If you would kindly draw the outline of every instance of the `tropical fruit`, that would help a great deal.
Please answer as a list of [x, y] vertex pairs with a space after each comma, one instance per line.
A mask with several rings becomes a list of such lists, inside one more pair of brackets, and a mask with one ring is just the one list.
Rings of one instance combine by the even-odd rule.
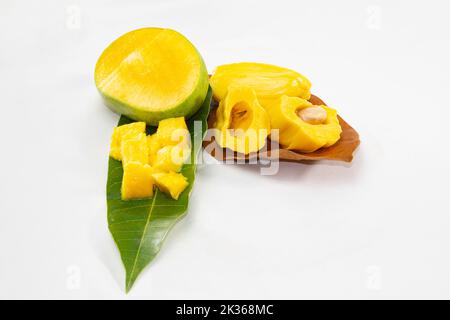
[[183, 117], [165, 119], [161, 121], [154, 135], [146, 135], [146, 124], [142, 122], [137, 122], [115, 128], [112, 137], [110, 156], [117, 160], [122, 161], [123, 173], [121, 192], [121, 199], [126, 200], [139, 199], [153, 197], [154, 183], [163, 192], [165, 192], [176, 200], [188, 185], [187, 179], [179, 173], [191, 154], [191, 137]]
[[287, 149], [303, 152], [312, 152], [323, 147], [328, 147], [334, 144], [339, 140], [342, 130], [335, 110], [324, 105], [316, 106], [306, 100], [296, 97], [281, 96], [281, 98], [266, 106], [266, 110], [269, 115], [272, 129], [279, 129], [278, 138], [271, 136], [271, 138], [279, 141], [280, 145]]
[[217, 140], [218, 144], [222, 147], [246, 154], [260, 150], [266, 143], [266, 139], [270, 131], [270, 120], [265, 110], [259, 103], [254, 89], [246, 87], [237, 87], [231, 86], [225, 97], [220, 103], [217, 109], [216, 114], [217, 119], [214, 127], [220, 131]]
[[154, 180], [152, 176], [153, 171], [152, 167], [147, 164], [143, 164], [138, 162], [130, 162], [125, 164], [124, 165], [124, 172], [122, 181], [121, 198], [124, 200], [138, 199], [152, 197], [153, 195], [153, 184]]
[[218, 66], [210, 79], [210, 83], [213, 90], [214, 98], [219, 101], [225, 98], [228, 90], [231, 86], [252, 88], [255, 92], [262, 105], [264, 106], [264, 100], [269, 100], [277, 98], [283, 95], [294, 96], [309, 99], [311, 94], [310, 91], [311, 83], [306, 77], [292, 70], [268, 64], [243, 62], [245, 63], [235, 63]]
[[151, 166], [152, 165], [156, 162], [156, 155], [161, 146], [159, 142], [158, 137], [155, 132], [155, 134], [151, 135], [148, 135], [147, 137], [148, 157], [149, 155], [148, 162]]
[[190, 155], [190, 150], [186, 150], [179, 146], [165, 146], [157, 151], [153, 165], [156, 170], [161, 171], [170, 171], [179, 172], [186, 161], [188, 156]]
[[126, 136], [131, 137], [129, 136], [137, 135], [140, 133], [145, 133], [146, 127], [145, 122], [136, 122], [129, 124], [120, 126], [115, 128], [111, 139], [110, 156], [115, 159], [120, 161], [122, 160], [122, 156], [121, 152], [122, 144], [123, 137]]
[[208, 74], [203, 60], [196, 48], [181, 34], [171, 29], [153, 28], [143, 28], [126, 33], [110, 44], [101, 55], [96, 65], [95, 72], [95, 83], [107, 106], [116, 112], [138, 121], [144, 121], [151, 125], [158, 125], [158, 122], [164, 119], [174, 117], [184, 117], [188, 118], [199, 109], [206, 96], [208, 88]]
[[154, 145], [158, 144], [159, 148], [153, 148], [152, 152], [150, 155], [151, 164], [159, 171], [170, 171], [179, 172], [184, 164], [188, 159], [191, 153], [191, 144], [190, 135], [185, 121], [183, 117], [179, 117], [177, 118], [171, 118], [163, 120], [160, 122], [156, 132], [153, 136], [152, 140], [157, 140], [155, 141], [151, 141]]
[[190, 134], [187, 127], [185, 120], [182, 116], [177, 118], [172, 118], [166, 119], [160, 122], [158, 126], [156, 134], [158, 137], [159, 142], [163, 145], [175, 145], [180, 144], [187, 147], [190, 146]]
[[148, 164], [148, 151], [147, 138], [145, 133], [140, 133], [131, 135], [125, 135], [122, 141], [121, 150], [122, 163], [125, 165], [130, 162], [138, 162], [142, 164]]
[[177, 200], [182, 191], [188, 186], [187, 180], [182, 174], [173, 172], [163, 172], [159, 173], [154, 173], [153, 176], [155, 183], [160, 190], [164, 192], [169, 194], [173, 199]]

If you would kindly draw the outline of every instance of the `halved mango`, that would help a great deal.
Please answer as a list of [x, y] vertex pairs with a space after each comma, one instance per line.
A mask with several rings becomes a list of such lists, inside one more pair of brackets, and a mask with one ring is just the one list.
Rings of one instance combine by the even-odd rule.
[[[266, 106], [267, 113], [269, 114], [272, 129], [279, 129], [279, 134], [278, 141], [284, 148], [304, 152], [312, 152], [323, 147], [328, 147], [334, 144], [339, 140], [342, 130], [338, 120], [336, 110], [323, 105], [319, 106], [326, 111], [326, 118], [322, 124], [312, 124], [305, 121], [298, 115], [302, 109], [313, 107], [313, 104], [306, 100], [296, 97], [281, 96], [281, 98]], [[272, 135], [271, 140], [276, 140]]]
[[153, 188], [154, 180], [152, 176], [154, 172], [151, 166], [147, 164], [143, 164], [139, 162], [129, 162], [123, 165], [124, 170], [122, 182], [121, 196], [123, 200], [139, 199], [151, 197], [153, 196]]
[[270, 131], [270, 120], [265, 110], [259, 103], [255, 91], [247, 87], [235, 87], [230, 87], [224, 100], [221, 101], [216, 111], [217, 119], [214, 127], [220, 130], [220, 136], [215, 138], [221, 147], [226, 148], [246, 154], [260, 150], [266, 143], [266, 139]]
[[185, 189], [189, 184], [186, 177], [179, 173], [171, 172], [159, 172], [153, 174], [153, 176], [155, 183], [160, 190], [170, 195], [173, 199], [178, 200], [179, 196]]
[[145, 133], [146, 127], [145, 122], [136, 122], [129, 124], [120, 126], [115, 128], [113, 132], [111, 140], [110, 155], [113, 158], [120, 161], [122, 160], [121, 152], [122, 142], [123, 137], [126, 136], [130, 137], [134, 135], [136, 136], [141, 133]]
[[252, 88], [255, 92], [262, 105], [264, 106], [263, 100], [277, 98], [283, 95], [294, 96], [309, 99], [311, 94], [310, 91], [311, 83], [307, 78], [297, 72], [289, 69], [267, 64], [257, 63], [237, 63], [222, 65], [217, 67], [210, 79], [210, 84], [213, 90], [214, 98], [219, 101], [225, 98], [229, 88], [232, 86]]
[[208, 74], [202, 58], [194, 46], [182, 35], [174, 30], [158, 28], [143, 28], [124, 34], [108, 46], [101, 55], [96, 65], [95, 72], [95, 83], [107, 106], [116, 112], [138, 121], [144, 121], [152, 125], [157, 125], [159, 121], [167, 118], [184, 116], [188, 118], [199, 109], [206, 96], [208, 88]]

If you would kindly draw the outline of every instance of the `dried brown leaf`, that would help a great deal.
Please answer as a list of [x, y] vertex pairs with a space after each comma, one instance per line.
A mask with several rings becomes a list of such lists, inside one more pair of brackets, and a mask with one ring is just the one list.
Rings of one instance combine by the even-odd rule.
[[[331, 160], [348, 162], [352, 161], [354, 152], [360, 144], [359, 133], [339, 116], [338, 117], [342, 130], [341, 139], [331, 147], [323, 148], [311, 153], [302, 153], [282, 148], [278, 149], [278, 156], [280, 161], [291, 162], [300, 162], [318, 160]], [[256, 158], [262, 160], [273, 160], [276, 156], [276, 152], [271, 151], [271, 144], [269, 140], [266, 148], [256, 153], [251, 153], [247, 155], [220, 148], [213, 137], [203, 142], [203, 146], [207, 152], [220, 161], [233, 160], [250, 160]], [[209, 128], [213, 128], [216, 116], [217, 101], [212, 101], [211, 105], [212, 109], [209, 116], [208, 121]], [[316, 105], [326, 105], [319, 97], [312, 95], [309, 101]]]

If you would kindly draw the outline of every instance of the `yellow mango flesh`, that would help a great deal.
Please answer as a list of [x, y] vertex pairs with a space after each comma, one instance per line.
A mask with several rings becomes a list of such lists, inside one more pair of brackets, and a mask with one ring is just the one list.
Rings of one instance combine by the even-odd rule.
[[155, 160], [153, 164], [154, 168], [160, 171], [170, 171], [179, 172], [186, 161], [190, 154], [190, 149], [183, 148], [180, 146], [176, 145], [174, 146], [167, 146], [160, 148], [156, 154]]
[[148, 152], [147, 138], [144, 133], [140, 133], [130, 137], [129, 135], [125, 135], [123, 139], [121, 149], [122, 158], [123, 166], [130, 162], [138, 162], [142, 164], [148, 164], [149, 157]]
[[130, 137], [134, 135], [138, 136], [137, 135], [141, 133], [145, 133], [146, 126], [146, 122], [136, 122], [129, 124], [120, 126], [115, 128], [112, 135], [110, 151], [110, 156], [115, 159], [121, 161], [122, 159], [121, 149], [122, 147], [122, 140], [124, 136]]
[[309, 101], [296, 97], [292, 97], [282, 96], [281, 98], [266, 105], [266, 109], [269, 115], [272, 129], [279, 129], [279, 137], [276, 139], [272, 134], [271, 139], [277, 140], [278, 140], [282, 147], [292, 150], [303, 152], [312, 152], [323, 147], [328, 147], [334, 144], [339, 140], [342, 130], [339, 123], [336, 110], [323, 105], [321, 107], [327, 112], [327, 118], [323, 124], [311, 124], [304, 121], [298, 116], [299, 110], [313, 106]]
[[187, 127], [184, 117], [180, 117], [176, 118], [171, 118], [160, 121], [158, 127], [156, 134], [159, 140], [161, 145], [174, 145], [181, 144], [184, 146], [190, 146], [190, 134]]
[[210, 84], [213, 90], [214, 98], [219, 101], [225, 98], [228, 91], [229, 87], [233, 86], [240, 87], [248, 87], [253, 89], [260, 100], [273, 99], [284, 95], [300, 97], [306, 99], [310, 98], [310, 91], [311, 83], [307, 78], [295, 71], [288, 69], [272, 65], [259, 63], [236, 63], [232, 64], [228, 64], [217, 67], [210, 80]]
[[107, 105], [114, 111], [136, 120], [144, 121], [152, 125], [157, 125], [160, 120], [171, 117], [182, 116], [189, 117], [197, 111], [205, 97], [208, 89], [208, 77], [205, 65], [200, 55], [194, 46], [181, 34], [171, 29], [153, 28], [142, 28], [125, 34], [117, 39], [107, 47], [98, 60], [95, 70], [95, 82]]
[[220, 103], [216, 111], [216, 115], [217, 119], [214, 127], [221, 131], [216, 140], [221, 147], [231, 149], [231, 150], [246, 154], [260, 150], [266, 143], [266, 139], [270, 131], [270, 121], [268, 115], [265, 110], [259, 103], [256, 94], [254, 90], [246, 87], [230, 87], [226, 96]]
[[138, 122], [117, 127], [113, 132], [110, 156], [122, 162], [124, 172], [122, 184], [122, 199], [125, 200], [145, 198], [153, 196], [153, 180], [152, 175], [157, 174], [161, 191], [170, 194], [174, 199], [178, 198], [180, 193], [185, 189], [188, 184], [187, 179], [179, 173], [191, 154], [190, 135], [186, 123], [183, 117], [162, 120], [155, 134], [147, 136], [145, 135], [145, 122]]
[[154, 173], [153, 176], [155, 183], [160, 190], [170, 195], [173, 199], [178, 200], [179, 196], [185, 189], [189, 184], [186, 178], [182, 174], [173, 172], [166, 172], [162, 173]]
[[191, 152], [191, 144], [190, 135], [185, 121], [183, 117], [176, 118], [171, 118], [160, 121], [156, 132], [153, 136], [152, 141], [157, 139], [159, 146], [158, 150], [154, 149], [150, 157], [153, 166], [160, 171], [170, 171], [179, 172], [186, 161], [189, 157]]
[[152, 134], [154, 135], [148, 135], [147, 137], [148, 157], [148, 163], [153, 166], [156, 161], [156, 155], [158, 151], [161, 147], [158, 137], [156, 134]]
[[139, 199], [151, 197], [153, 196], [153, 188], [154, 180], [152, 176], [154, 171], [151, 166], [137, 162], [128, 162], [123, 166], [124, 171], [122, 183], [121, 196], [123, 200]]

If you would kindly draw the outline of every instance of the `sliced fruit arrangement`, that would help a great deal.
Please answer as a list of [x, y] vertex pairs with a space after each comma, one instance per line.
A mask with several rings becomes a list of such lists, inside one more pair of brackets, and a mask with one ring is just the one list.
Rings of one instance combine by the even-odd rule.
[[[211, 124], [220, 131], [215, 140], [220, 146], [242, 154], [248, 158], [249, 154], [261, 151], [268, 141], [265, 129], [277, 130], [277, 135], [271, 134], [270, 139], [279, 143], [280, 147], [293, 153], [308, 154], [328, 148], [340, 141], [343, 130], [337, 112], [323, 103], [315, 104], [310, 91], [311, 83], [306, 77], [292, 70], [267, 64], [255, 63], [236, 63], [217, 67], [210, 79], [214, 97], [219, 104], [218, 108], [211, 115]], [[248, 127], [241, 135], [232, 134], [235, 129], [235, 118]], [[348, 149], [350, 156], [345, 155], [345, 159], [349, 159], [360, 142], [355, 131], [357, 143], [348, 144]], [[241, 98], [236, 97], [238, 88], [240, 92], [253, 92], [251, 103], [247, 103], [243, 93]], [[249, 136], [253, 136], [253, 142], [249, 148]], [[268, 119], [269, 125], [265, 125], [261, 119]], [[295, 155], [290, 155], [287, 160], [295, 159]], [[243, 105], [247, 111], [243, 112]], [[302, 156], [298, 160], [305, 160]]]
[[124, 173], [122, 183], [122, 200], [141, 199], [153, 196], [153, 190], [154, 184], [162, 191], [170, 195], [176, 201], [188, 184], [186, 178], [180, 172], [183, 165], [189, 158], [191, 151], [190, 135], [183, 117], [171, 118], [160, 121], [157, 131], [152, 135], [146, 135], [146, 124], [142, 121], [116, 127], [112, 136], [110, 156], [117, 160], [122, 161]]
[[125, 34], [117, 39], [106, 48], [98, 60], [95, 70], [95, 83], [107, 106], [117, 113], [125, 115], [133, 120], [146, 122], [151, 125], [157, 125], [160, 120], [173, 117], [184, 117], [188, 118], [194, 114], [205, 99], [208, 88], [208, 76], [204, 61], [192, 43], [179, 33], [171, 29], [153, 28], [142, 28]]
[[112, 136], [109, 163], [107, 188], [108, 226], [119, 250], [126, 272], [126, 291], [130, 290], [140, 273], [159, 251], [169, 231], [178, 220], [184, 216], [188, 207], [189, 197], [195, 177], [196, 161], [206, 129], [212, 93], [209, 89], [208, 76], [204, 61], [192, 43], [182, 35], [174, 30], [161, 28], [143, 28], [126, 33], [111, 43], [100, 56], [95, 67], [95, 84], [106, 105], [115, 112], [121, 114], [119, 125], [114, 131]]
[[[209, 123], [217, 130], [216, 141], [221, 148], [234, 150], [234, 156], [243, 155], [246, 159], [253, 155], [271, 159], [271, 149], [263, 150], [269, 140], [276, 140], [282, 148], [279, 152], [281, 158], [290, 161], [327, 158], [350, 161], [354, 150], [359, 143], [358, 134], [337, 115], [336, 111], [311, 94], [311, 82], [298, 72], [277, 66], [258, 63], [235, 63], [218, 67], [209, 81], [204, 61], [193, 44], [182, 35], [174, 30], [161, 28], [142, 28], [125, 34], [114, 41], [103, 51], [95, 66], [95, 84], [106, 105], [115, 112], [121, 114], [118, 126], [114, 129], [111, 140], [107, 188], [108, 226], [119, 250], [126, 273], [126, 292], [130, 290], [140, 273], [157, 255], [169, 231], [179, 219], [185, 215], [196, 172], [196, 160]], [[208, 119], [213, 94], [219, 106]], [[280, 134], [273, 135], [273, 128]]]
[[[109, 161], [107, 191], [108, 225], [110, 231], [119, 250], [126, 273], [126, 291], [128, 292], [143, 269], [156, 257], [171, 229], [187, 212], [190, 194], [195, 180], [196, 161], [207, 126], [206, 122], [209, 112], [212, 93], [210, 89], [198, 112], [188, 119], [178, 118], [171, 118], [161, 121], [159, 127], [147, 126], [142, 122], [136, 122], [124, 116], [120, 118], [119, 124], [113, 134]], [[173, 152], [174, 158], [166, 157], [168, 148], [179, 149], [190, 152], [188, 156], [183, 153]], [[180, 158], [187, 161], [179, 168], [178, 162]], [[167, 171], [167, 167], [176, 169]]]

